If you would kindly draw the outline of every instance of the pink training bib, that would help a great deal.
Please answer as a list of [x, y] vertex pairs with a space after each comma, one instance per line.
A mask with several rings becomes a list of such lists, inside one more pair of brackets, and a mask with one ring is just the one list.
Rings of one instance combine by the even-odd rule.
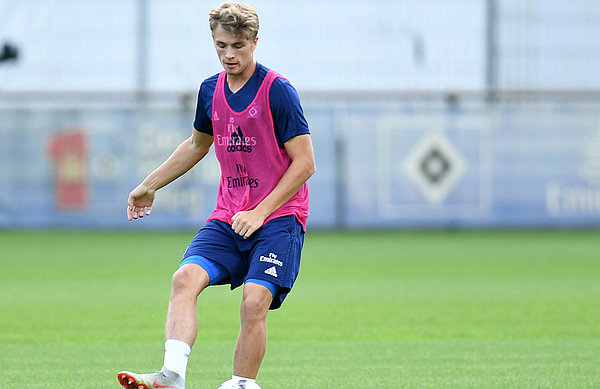
[[[272, 191], [291, 163], [290, 159], [285, 149], [278, 146], [269, 101], [269, 91], [274, 79], [283, 77], [277, 72], [270, 70], [263, 81], [252, 103], [242, 112], [237, 112], [231, 109], [226, 99], [224, 85], [226, 78], [226, 72], [220, 72], [213, 97], [212, 118], [215, 152], [221, 168], [221, 175], [216, 207], [206, 222], [215, 219], [231, 224], [231, 217], [240, 211], [252, 210]], [[291, 199], [267, 218], [264, 223], [281, 216], [294, 215], [305, 229], [309, 210], [309, 194], [306, 182]]]

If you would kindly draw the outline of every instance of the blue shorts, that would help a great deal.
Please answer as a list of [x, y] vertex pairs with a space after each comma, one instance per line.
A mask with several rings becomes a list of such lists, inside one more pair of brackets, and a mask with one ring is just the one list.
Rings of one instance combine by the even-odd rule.
[[[287, 295], [291, 290], [299, 272], [301, 252], [304, 240], [304, 232], [303, 228], [293, 215], [273, 219], [252, 234], [249, 239], [244, 239], [235, 233], [229, 224], [216, 220], [211, 220], [197, 234], [185, 252], [181, 265], [189, 263], [195, 263], [203, 267], [212, 276], [210, 283], [214, 285], [230, 284], [232, 290], [248, 281], [265, 285], [275, 294], [269, 309], [276, 309], [280, 307]], [[210, 260], [207, 265], [206, 259]]]

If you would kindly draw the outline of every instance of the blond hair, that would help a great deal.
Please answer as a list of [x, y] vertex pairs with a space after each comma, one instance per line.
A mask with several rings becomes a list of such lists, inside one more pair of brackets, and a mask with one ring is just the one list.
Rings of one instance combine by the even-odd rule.
[[211, 10], [209, 14], [209, 23], [212, 33], [219, 25], [225, 30], [237, 36], [241, 36], [248, 39], [252, 40], [257, 37], [259, 26], [259, 20], [257, 12], [251, 5], [234, 2], [226, 2]]

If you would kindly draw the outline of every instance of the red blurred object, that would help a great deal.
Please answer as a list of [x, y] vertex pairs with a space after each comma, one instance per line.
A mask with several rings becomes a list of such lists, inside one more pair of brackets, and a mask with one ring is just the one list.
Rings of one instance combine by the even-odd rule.
[[54, 184], [55, 203], [57, 208], [63, 210], [81, 210], [87, 208], [88, 186], [86, 137], [85, 133], [80, 129], [72, 129], [54, 135], [50, 140], [48, 150], [55, 167]]

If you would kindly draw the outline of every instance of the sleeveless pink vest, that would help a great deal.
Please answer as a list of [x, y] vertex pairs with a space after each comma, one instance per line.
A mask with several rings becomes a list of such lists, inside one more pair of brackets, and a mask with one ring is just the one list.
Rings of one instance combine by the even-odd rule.
[[[231, 217], [239, 211], [252, 210], [271, 192], [292, 162], [284, 148], [279, 148], [275, 134], [273, 121], [269, 101], [269, 91], [274, 79], [283, 77], [271, 69], [263, 81], [252, 103], [242, 113], [232, 110], [226, 100], [224, 87], [226, 72], [220, 72], [213, 97], [212, 118], [215, 152], [221, 168], [221, 175], [216, 207], [206, 222], [215, 219], [231, 224]], [[281, 216], [294, 215], [305, 229], [309, 208], [309, 194], [306, 182], [291, 199], [267, 218], [264, 223]]]

